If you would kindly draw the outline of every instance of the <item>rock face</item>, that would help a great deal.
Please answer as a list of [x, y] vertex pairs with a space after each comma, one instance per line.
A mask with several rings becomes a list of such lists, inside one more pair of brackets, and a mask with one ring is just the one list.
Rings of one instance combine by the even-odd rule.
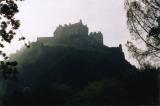
[[54, 44], [63, 45], [61, 44], [66, 45], [82, 47], [86, 47], [95, 48], [103, 46], [103, 36], [101, 32], [91, 32], [89, 35], [88, 31], [89, 33], [87, 25], [84, 25], [80, 19], [80, 22], [73, 24], [66, 25], [66, 23], [64, 26], [60, 25], [57, 27], [54, 33], [54, 37], [41, 37], [37, 39], [37, 42], [40, 43], [48, 45], [56, 45]]

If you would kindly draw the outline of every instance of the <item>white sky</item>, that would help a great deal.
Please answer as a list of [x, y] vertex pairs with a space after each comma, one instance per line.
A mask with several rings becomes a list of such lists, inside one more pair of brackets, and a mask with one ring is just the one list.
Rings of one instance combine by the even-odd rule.
[[[19, 7], [20, 11], [17, 16], [20, 19], [21, 23], [20, 32], [27, 37], [27, 40], [34, 41], [36, 40], [37, 36], [53, 36], [53, 33], [56, 27], [60, 24], [65, 24], [78, 22], [81, 18], [83, 22], [83, 23], [88, 25], [90, 31], [100, 31], [103, 33], [104, 37], [104, 41], [105, 45], [110, 46], [118, 46], [120, 43], [124, 45], [123, 46], [124, 51], [126, 51], [125, 44], [128, 39], [130, 39], [130, 35], [127, 28], [126, 23], [126, 17], [124, 7], [124, 1], [122, 0], [26, 0], [20, 3], [19, 2]], [[22, 44], [20, 42], [16, 43], [15, 42], [15, 40], [13, 44], [6, 47], [5, 50], [7, 53], [15, 52], [16, 49], [21, 47]]]

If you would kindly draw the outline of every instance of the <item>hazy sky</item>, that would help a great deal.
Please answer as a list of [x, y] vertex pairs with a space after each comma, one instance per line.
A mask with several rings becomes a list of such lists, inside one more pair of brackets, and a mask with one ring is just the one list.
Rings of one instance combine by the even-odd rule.
[[[81, 18], [83, 22], [83, 23], [88, 25], [90, 32], [93, 31], [100, 31], [103, 33], [104, 37], [104, 41], [105, 45], [110, 46], [118, 46], [122, 42], [123, 46], [130, 37], [126, 24], [126, 19], [124, 7], [124, 1], [122, 0], [26, 0], [20, 3], [19, 2], [20, 12], [17, 16], [21, 21], [21, 23], [20, 32], [27, 37], [27, 40], [34, 41], [36, 40], [37, 36], [53, 36], [53, 33], [56, 27], [60, 24], [65, 24], [78, 22]], [[9, 46], [5, 49], [5, 51], [10, 52], [21, 46], [20, 42], [19, 44], [14, 42], [14, 44]]]

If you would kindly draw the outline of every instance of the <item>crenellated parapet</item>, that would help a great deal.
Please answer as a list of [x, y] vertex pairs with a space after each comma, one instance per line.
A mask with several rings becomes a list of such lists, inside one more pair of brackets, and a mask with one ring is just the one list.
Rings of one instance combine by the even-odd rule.
[[103, 45], [103, 34], [100, 32], [91, 32], [89, 35], [89, 37], [93, 40], [95, 44], [102, 45]]

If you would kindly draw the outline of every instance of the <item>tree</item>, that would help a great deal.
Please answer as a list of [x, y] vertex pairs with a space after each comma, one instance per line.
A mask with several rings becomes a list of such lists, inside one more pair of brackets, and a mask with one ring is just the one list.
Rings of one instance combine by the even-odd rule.
[[[136, 58], [140, 65], [143, 67], [147, 62], [149, 59], [149, 62], [148, 63], [153, 65], [153, 61], [155, 65], [156, 62], [159, 63], [160, 57], [160, 0], [125, 0], [125, 8], [127, 12], [127, 22], [128, 28], [130, 31], [130, 32], [135, 39], [132, 42], [128, 41], [126, 45], [127, 45], [129, 51], [132, 55], [135, 59]], [[141, 45], [136, 44], [138, 40], [144, 43], [145, 45], [141, 47], [139, 46]]]
[[[16, 29], [17, 31], [20, 26], [20, 21], [15, 18], [15, 14], [19, 12], [18, 8], [17, 1], [23, 1], [21, 0], [0, 0], [0, 46], [1, 50], [0, 51], [0, 55], [3, 57], [3, 61], [0, 62], [0, 71], [3, 77], [6, 78], [14, 78], [17, 72], [16, 65], [17, 67], [17, 63], [16, 61], [10, 62], [12, 61], [7, 61], [8, 59], [7, 54], [3, 52], [2, 48], [4, 48], [6, 43], [9, 43], [9, 45], [16, 34]], [[26, 37], [23, 37], [19, 38], [19, 40], [24, 40], [25, 38]]]

